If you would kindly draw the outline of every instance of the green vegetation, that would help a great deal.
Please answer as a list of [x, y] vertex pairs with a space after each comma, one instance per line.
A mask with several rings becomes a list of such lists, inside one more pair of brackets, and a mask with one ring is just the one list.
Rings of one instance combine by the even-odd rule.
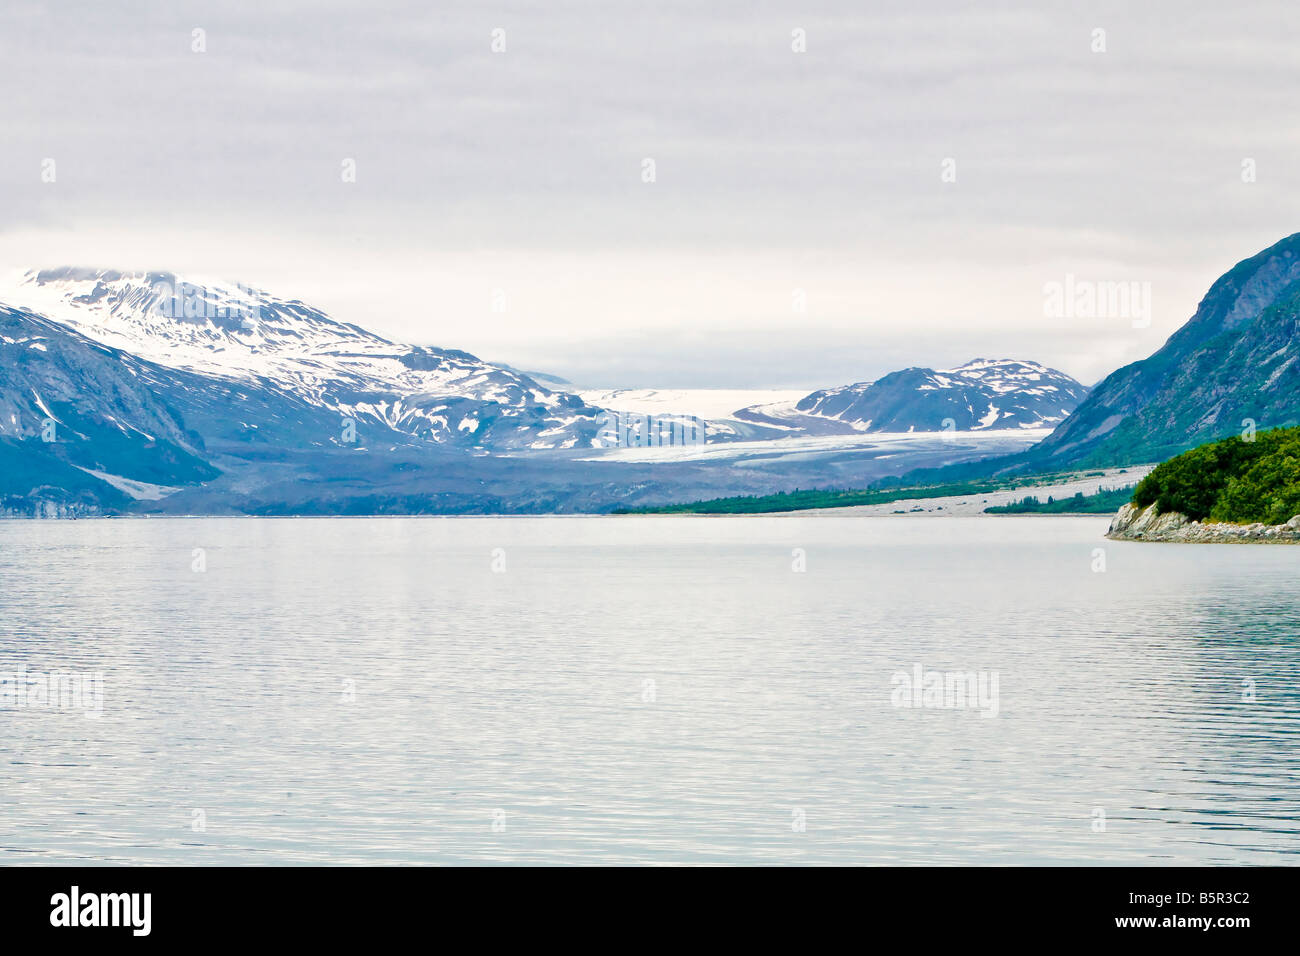
[[1132, 502], [1142, 508], [1155, 504], [1159, 513], [1179, 512], [1194, 520], [1220, 522], [1281, 524], [1300, 513], [1300, 426], [1256, 433], [1251, 441], [1236, 436], [1200, 446], [1162, 463], [1136, 487]]
[[1103, 489], [1089, 496], [1077, 491], [1073, 496], [1056, 499], [1049, 495], [1044, 502], [1035, 496], [1030, 496], [1011, 504], [989, 507], [983, 510], [989, 514], [1112, 514], [1131, 499], [1133, 488]]
[[[882, 504], [903, 500], [984, 494], [1030, 484], [1047, 484], [1075, 478], [1078, 474], [1058, 473], [1031, 477], [992, 478], [936, 484], [903, 486], [890, 482], [882, 482], [870, 488], [857, 490], [831, 489], [798, 490], [762, 496], [739, 496], [660, 506], [615, 509], [612, 514], [754, 514], [787, 512], [812, 509]], [[1116, 510], [1126, 497], [1110, 510]]]

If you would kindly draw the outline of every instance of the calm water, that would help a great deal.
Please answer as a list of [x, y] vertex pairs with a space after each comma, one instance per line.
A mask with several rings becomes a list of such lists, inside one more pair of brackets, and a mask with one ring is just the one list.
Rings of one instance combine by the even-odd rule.
[[[1105, 543], [1106, 518], [746, 518], [0, 521], [0, 671], [103, 673], [102, 717], [40, 706], [0, 709], [0, 863], [643, 863], [1294, 863], [1300, 846], [1300, 548]], [[893, 707], [891, 676], [914, 667], [998, 674], [998, 711]]]

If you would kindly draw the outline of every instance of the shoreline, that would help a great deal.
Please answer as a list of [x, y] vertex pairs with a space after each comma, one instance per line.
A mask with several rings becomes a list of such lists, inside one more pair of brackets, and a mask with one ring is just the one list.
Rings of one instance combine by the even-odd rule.
[[[806, 516], [816, 511], [818, 517], [835, 516], [835, 512], [849, 509], [808, 509], [804, 510], [742, 514], [702, 513], [640, 514], [619, 515], [606, 513], [534, 514], [493, 513], [489, 514], [399, 514], [343, 515], [313, 514], [308, 515], [186, 514], [164, 514], [144, 515], [136, 514], [46, 518], [26, 516], [0, 516], [0, 523], [59, 523], [119, 521], [230, 520], [471, 520], [532, 519], [560, 520], [575, 519], [678, 519], [775, 518]], [[1070, 512], [999, 514], [972, 512], [924, 513], [853, 514], [846, 517], [863, 518], [979, 517], [993, 519], [1090, 518], [1101, 519], [1108, 518], [1108, 514], [1093, 512]]]
[[1106, 535], [1108, 540], [1152, 543], [1233, 544], [1268, 544], [1291, 545], [1300, 544], [1300, 514], [1284, 524], [1270, 525], [1261, 523], [1241, 524], [1193, 521], [1177, 511], [1159, 515], [1154, 504], [1142, 510], [1130, 503], [1122, 507], [1112, 520]]

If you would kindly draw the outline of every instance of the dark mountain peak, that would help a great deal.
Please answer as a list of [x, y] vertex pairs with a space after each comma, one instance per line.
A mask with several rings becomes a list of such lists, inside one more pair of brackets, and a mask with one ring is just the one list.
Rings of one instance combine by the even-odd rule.
[[1201, 342], [1213, 335], [1238, 328], [1256, 317], [1279, 297], [1285, 289], [1300, 280], [1300, 233], [1295, 233], [1240, 262], [1213, 283], [1192, 317], [1169, 341], [1185, 345], [1191, 341]]

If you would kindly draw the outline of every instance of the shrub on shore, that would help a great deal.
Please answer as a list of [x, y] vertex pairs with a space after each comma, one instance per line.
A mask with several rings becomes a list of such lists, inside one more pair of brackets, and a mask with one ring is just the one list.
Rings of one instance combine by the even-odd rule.
[[1143, 509], [1155, 503], [1158, 513], [1180, 512], [1192, 520], [1216, 522], [1282, 524], [1300, 512], [1300, 427], [1276, 429], [1255, 434], [1252, 441], [1237, 436], [1203, 445], [1163, 462], [1136, 486], [1132, 502]]

